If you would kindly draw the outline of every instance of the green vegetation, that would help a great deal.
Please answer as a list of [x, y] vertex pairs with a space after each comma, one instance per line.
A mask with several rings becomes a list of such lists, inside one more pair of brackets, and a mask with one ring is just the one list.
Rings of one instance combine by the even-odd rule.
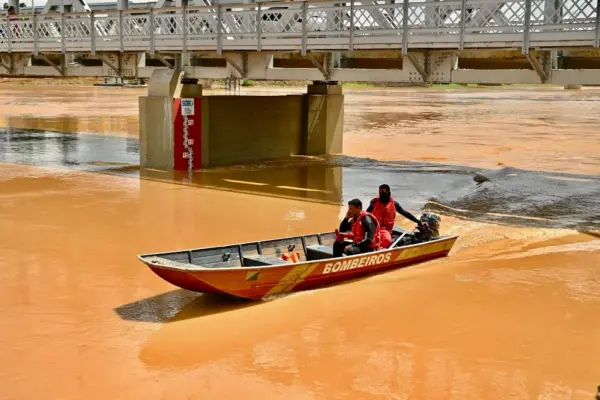
[[477, 84], [471, 84], [465, 85], [454, 83], [449, 83], [447, 84], [432, 84], [428, 87], [433, 88], [451, 89], [454, 88], [472, 87], [476, 87], [479, 85]]
[[256, 82], [254, 80], [244, 79], [241, 85], [243, 87], [248, 87], [255, 86], [256, 84]]
[[377, 85], [372, 83], [364, 82], [342, 82], [342, 86], [348, 88], [370, 88], [377, 87]]

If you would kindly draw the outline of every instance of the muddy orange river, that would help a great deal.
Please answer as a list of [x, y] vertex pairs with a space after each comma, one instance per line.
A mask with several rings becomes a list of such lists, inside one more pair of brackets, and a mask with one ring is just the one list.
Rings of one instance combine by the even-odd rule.
[[[4, 307], [0, 325], [0, 399], [529, 399], [592, 400], [600, 383], [600, 222], [600, 90], [567, 91], [561, 89], [347, 90], [344, 156], [290, 160], [194, 173], [193, 182], [183, 185], [178, 175], [138, 170], [137, 99], [144, 89], [1, 86], [2, 118], [0, 132], [0, 302]], [[367, 201], [384, 181], [392, 185], [392, 194], [414, 215], [430, 209], [442, 215], [442, 234], [461, 235], [449, 257], [337, 286], [295, 294], [270, 302], [246, 302], [182, 291], [161, 280], [136, 259], [136, 254], [249, 241], [330, 230], [337, 226], [346, 201], [355, 196]], [[473, 173], [481, 172], [492, 180], [477, 186]], [[261, 186], [244, 185], [245, 180], [264, 182]], [[411, 222], [397, 218], [400, 225], [411, 229]]]

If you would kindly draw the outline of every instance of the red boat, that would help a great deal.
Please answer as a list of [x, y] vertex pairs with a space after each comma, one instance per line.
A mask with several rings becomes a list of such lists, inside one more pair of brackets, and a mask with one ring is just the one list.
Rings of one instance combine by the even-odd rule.
[[353, 256], [333, 257], [332, 245], [336, 238], [336, 232], [332, 232], [215, 247], [141, 255], [137, 257], [163, 279], [175, 285], [188, 290], [205, 293], [225, 294], [250, 299], [267, 299], [278, 295], [330, 285], [365, 275], [406, 266], [432, 259], [447, 256], [459, 236], [442, 236], [417, 244], [401, 245], [401, 238], [410, 233], [395, 225], [393, 232], [394, 243], [389, 248]]

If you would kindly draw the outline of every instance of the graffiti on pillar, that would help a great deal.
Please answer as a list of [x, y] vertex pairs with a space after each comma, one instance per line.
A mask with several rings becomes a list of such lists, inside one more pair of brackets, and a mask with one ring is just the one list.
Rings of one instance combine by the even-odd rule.
[[180, 171], [185, 171], [192, 172], [193, 170], [201, 168], [201, 104], [201, 98], [175, 98], [174, 101], [174, 169]]

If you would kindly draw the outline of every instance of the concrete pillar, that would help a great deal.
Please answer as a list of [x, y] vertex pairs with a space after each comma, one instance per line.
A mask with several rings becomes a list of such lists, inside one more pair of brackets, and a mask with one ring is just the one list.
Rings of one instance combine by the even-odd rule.
[[175, 68], [176, 69], [183, 69], [183, 68], [191, 66], [191, 54], [189, 53], [180, 53], [178, 54], [174, 54]]
[[332, 55], [332, 68], [340, 68], [341, 62], [341, 52], [333, 52]]
[[138, 53], [137, 60], [137, 62], [138, 72], [140, 68], [146, 67], [146, 53]]
[[[154, 70], [148, 84], [148, 96], [140, 97], [139, 104], [140, 164], [141, 168], [149, 168], [165, 170], [187, 170], [188, 172], [201, 167], [202, 158], [201, 151], [202, 140], [201, 133], [201, 107], [202, 87], [194, 81], [187, 82], [183, 78], [184, 72], [180, 70]], [[186, 100], [193, 99], [190, 103], [182, 101], [182, 98]], [[188, 141], [183, 140], [187, 136]]]
[[342, 86], [335, 82], [316, 82], [308, 86], [307, 95], [306, 135], [303, 142], [303, 154], [310, 155], [317, 155], [342, 153], [343, 135], [344, 105], [344, 96], [342, 90]]
[[451, 71], [454, 70], [458, 70], [459, 68], [459, 62], [460, 54], [458, 53], [454, 53], [452, 57], [452, 62]]

